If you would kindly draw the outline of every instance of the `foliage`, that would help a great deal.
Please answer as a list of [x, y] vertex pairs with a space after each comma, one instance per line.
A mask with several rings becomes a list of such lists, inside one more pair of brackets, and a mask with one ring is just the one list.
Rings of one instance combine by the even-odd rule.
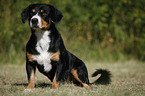
[[143, 0], [136, 1], [130, 0], [116, 0], [118, 1], [113, 0], [109, 1], [110, 0], [93, 0], [89, 1], [85, 0], [72, 0], [74, 1], [68, 0], [70, 1], [64, 0], [62, 2], [59, 0], [59, 2], [57, 1], [53, 1], [52, 3], [62, 10], [64, 14], [65, 18], [62, 20], [67, 24], [66, 26], [70, 25], [69, 26], [69, 36], [66, 36], [67, 40], [71, 40], [72, 39], [77, 38], [78, 42], [85, 43], [89, 43], [93, 45], [97, 45], [96, 48], [99, 46], [99, 47], [104, 49], [105, 50], [116, 51], [120, 50], [120, 52], [122, 52], [128, 55], [132, 55], [140, 59], [145, 60], [145, 37], [144, 39], [145, 33], [145, 26], [144, 28], [145, 22], [145, 1]]
[[30, 31], [28, 24], [22, 24], [21, 20], [20, 15], [23, 9], [27, 6], [32, 3], [49, 3], [55, 6], [63, 13], [64, 17], [61, 22], [57, 26], [61, 33], [66, 45], [68, 49], [74, 52], [75, 54], [84, 58], [89, 57], [79, 54], [91, 54], [89, 58], [92, 58], [98, 60], [103, 60], [107, 58], [107, 60], [113, 59], [114, 60], [118, 60], [123, 57], [126, 58], [126, 57], [137, 58], [141, 60], [145, 60], [145, 21], [145, 0], [136, 0], [138, 1], [130, 0], [91, 0], [92, 1], [84, 0], [30, 0], [1, 0], [0, 3], [1, 8], [0, 9], [0, 30], [1, 28], [0, 37], [0, 44], [1, 46], [0, 51], [3, 55], [0, 56], [1, 57], [5, 57], [10, 58], [11, 56], [15, 57], [14, 53], [11, 51], [12, 49], [17, 53], [15, 54], [21, 53], [25, 51], [25, 45], [29, 37]]

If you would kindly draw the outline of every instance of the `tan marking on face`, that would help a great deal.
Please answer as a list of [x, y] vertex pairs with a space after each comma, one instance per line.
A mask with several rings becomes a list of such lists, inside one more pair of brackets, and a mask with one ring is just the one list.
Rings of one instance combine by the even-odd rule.
[[33, 9], [32, 12], [35, 12], [35, 9]]
[[33, 89], [35, 85], [34, 76], [34, 70], [32, 68], [31, 75], [31, 76], [29, 80], [28, 81], [28, 85], [26, 89]]
[[29, 53], [28, 51], [27, 53], [27, 57], [30, 62], [34, 61], [35, 60], [31, 57], [35, 55]]
[[56, 79], [56, 74], [55, 74], [52, 85], [52, 89], [55, 89], [59, 87], [60, 82], [57, 82]]
[[59, 61], [60, 57], [60, 52], [58, 50], [56, 53], [52, 53], [52, 55], [51, 60], [55, 61]]
[[44, 10], [41, 10], [41, 12], [44, 12]]
[[42, 19], [44, 18], [41, 18], [41, 27], [47, 29], [49, 29], [51, 24], [51, 19], [49, 17], [49, 23], [47, 23], [47, 22]]
[[79, 82], [84, 86], [82, 87], [88, 88], [89, 86], [81, 81], [78, 76], [77, 70], [73, 69], [72, 68], [71, 73], [78, 82]]

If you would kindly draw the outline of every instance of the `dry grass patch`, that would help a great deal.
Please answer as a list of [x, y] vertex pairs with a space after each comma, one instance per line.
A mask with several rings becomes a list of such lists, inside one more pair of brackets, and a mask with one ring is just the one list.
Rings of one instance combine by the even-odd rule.
[[19, 65], [21, 64], [1, 64], [0, 67], [0, 96], [47, 96], [144, 96], [145, 94], [145, 63], [143, 63], [132, 61], [128, 61], [128, 62], [121, 63], [123, 62], [111, 63], [103, 63], [87, 62], [87, 67], [90, 75], [98, 68], [102, 68], [110, 70], [112, 74], [112, 83], [109, 85], [92, 85], [88, 88], [77, 87], [70, 83], [68, 84], [61, 84], [61, 86], [57, 89], [53, 90], [52, 88], [51, 90], [51, 84], [49, 80], [37, 71], [36, 74], [35, 78], [36, 84], [35, 89], [34, 89], [30, 91], [24, 91], [27, 85], [27, 80], [26, 76], [25, 65], [23, 64]]

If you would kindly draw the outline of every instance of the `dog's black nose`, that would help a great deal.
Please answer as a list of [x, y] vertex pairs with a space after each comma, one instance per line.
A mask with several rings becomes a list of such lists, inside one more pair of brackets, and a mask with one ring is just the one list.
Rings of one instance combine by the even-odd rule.
[[33, 18], [32, 21], [33, 24], [37, 24], [38, 23], [38, 19], [37, 18]]

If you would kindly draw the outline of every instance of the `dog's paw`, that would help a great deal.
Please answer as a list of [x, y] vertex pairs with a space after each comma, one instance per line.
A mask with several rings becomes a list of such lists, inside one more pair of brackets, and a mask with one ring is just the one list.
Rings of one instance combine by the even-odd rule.
[[88, 88], [90, 87], [88, 85], [84, 83], [83, 86], [83, 87]]
[[24, 92], [25, 93], [32, 92], [34, 90], [30, 89], [24, 89], [23, 93]]

